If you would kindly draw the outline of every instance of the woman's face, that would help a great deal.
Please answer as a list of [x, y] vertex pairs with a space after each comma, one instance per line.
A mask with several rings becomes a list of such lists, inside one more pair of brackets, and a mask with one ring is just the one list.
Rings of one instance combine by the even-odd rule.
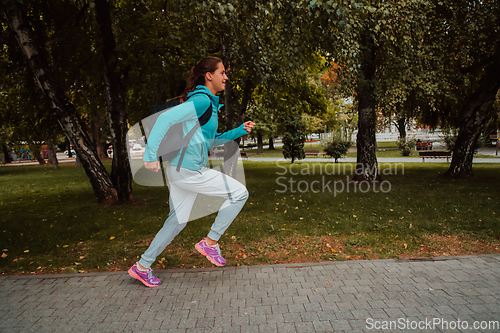
[[207, 73], [205, 78], [206, 80], [206, 84], [207, 88], [209, 88], [213, 94], [217, 94], [216, 93], [224, 90], [226, 82], [228, 78], [226, 74], [224, 65], [221, 63], [219, 63], [216, 70], [212, 73]]

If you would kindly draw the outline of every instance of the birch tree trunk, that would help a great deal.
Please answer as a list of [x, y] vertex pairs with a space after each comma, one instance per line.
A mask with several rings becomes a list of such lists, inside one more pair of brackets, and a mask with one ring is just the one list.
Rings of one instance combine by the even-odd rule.
[[119, 73], [117, 72], [118, 58], [115, 52], [115, 41], [112, 29], [109, 5], [107, 0], [94, 0], [95, 6], [96, 20], [98, 24], [103, 44], [101, 47], [103, 71], [106, 90], [106, 95], [108, 112], [108, 116], [114, 151], [112, 166], [111, 179], [117, 191], [120, 202], [123, 202], [132, 200], [132, 178], [128, 156], [126, 136], [128, 130], [126, 121], [127, 119], [123, 94], [124, 91]]
[[44, 93], [51, 101], [54, 113], [60, 125], [76, 151], [86, 172], [98, 201], [108, 206], [118, 203], [118, 198], [117, 193], [106, 170], [98, 158], [90, 139], [80, 124], [74, 105], [68, 100], [64, 92], [57, 82], [55, 76], [42, 53], [40, 48], [35, 42], [33, 33], [16, 1], [10, 1], [2, 5], [2, 6], [9, 25], [26, 57], [38, 83]]

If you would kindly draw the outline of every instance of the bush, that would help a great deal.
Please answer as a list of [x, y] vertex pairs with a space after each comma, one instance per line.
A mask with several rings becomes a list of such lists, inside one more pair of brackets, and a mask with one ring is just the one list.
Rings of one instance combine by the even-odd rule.
[[335, 163], [338, 163], [338, 159], [343, 157], [346, 155], [351, 144], [350, 142], [332, 142], [327, 145], [324, 149], [327, 155], [332, 157], [335, 159]]
[[404, 138], [400, 138], [398, 141], [398, 146], [401, 151], [403, 156], [409, 156], [411, 152], [415, 147], [416, 145], [416, 141], [413, 139], [407, 139], [406, 137]]
[[335, 163], [338, 163], [338, 159], [344, 157], [347, 153], [349, 148], [352, 144], [350, 140], [346, 138], [339, 132], [333, 132], [327, 142], [324, 145], [324, 150], [328, 156], [330, 156], [335, 159]]

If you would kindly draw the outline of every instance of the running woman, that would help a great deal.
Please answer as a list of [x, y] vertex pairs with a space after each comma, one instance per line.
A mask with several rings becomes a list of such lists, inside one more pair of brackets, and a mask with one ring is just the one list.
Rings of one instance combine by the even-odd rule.
[[[178, 169], [179, 156], [172, 159], [166, 167], [166, 172], [169, 183], [170, 197], [169, 201], [170, 213], [164, 224], [138, 262], [133, 265], [128, 271], [129, 275], [138, 280], [148, 287], [158, 287], [161, 283], [160, 279], [154, 276], [151, 266], [156, 259], [186, 225], [197, 194], [202, 194], [221, 197], [227, 199], [221, 207], [208, 235], [195, 245], [196, 250], [216, 266], [224, 266], [226, 261], [222, 256], [218, 243], [219, 239], [237, 216], [248, 198], [248, 192], [244, 185], [236, 180], [217, 171], [206, 167], [208, 160], [208, 151], [216, 140], [228, 141], [233, 140], [250, 133], [255, 124], [249, 120], [237, 128], [221, 134], [217, 133], [218, 121], [219, 97], [215, 94], [224, 90], [225, 84], [228, 79], [221, 59], [214, 57], [208, 57], [203, 59], [191, 69], [185, 92], [181, 96], [181, 101], [188, 101], [193, 103], [198, 118], [204, 114], [207, 108], [211, 107], [212, 111], [210, 120], [201, 127], [202, 139], [200, 144], [188, 146]], [[157, 152], [162, 139], [172, 124], [190, 120], [190, 113], [183, 109], [184, 103], [162, 114], [157, 120], [149, 136], [143, 160], [146, 168], [155, 172], [160, 171], [160, 164], [157, 158]]]

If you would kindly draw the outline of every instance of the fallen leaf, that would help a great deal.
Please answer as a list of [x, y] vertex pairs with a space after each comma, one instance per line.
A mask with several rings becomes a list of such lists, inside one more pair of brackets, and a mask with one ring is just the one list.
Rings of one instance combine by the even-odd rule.
[[3, 258], [7, 257], [7, 254], [6, 253], [2, 253], [1, 257]]
[[24, 253], [29, 253], [29, 250], [25, 250]]
[[112, 240], [115, 239], [115, 238], [116, 237], [112, 236], [108, 239]]

